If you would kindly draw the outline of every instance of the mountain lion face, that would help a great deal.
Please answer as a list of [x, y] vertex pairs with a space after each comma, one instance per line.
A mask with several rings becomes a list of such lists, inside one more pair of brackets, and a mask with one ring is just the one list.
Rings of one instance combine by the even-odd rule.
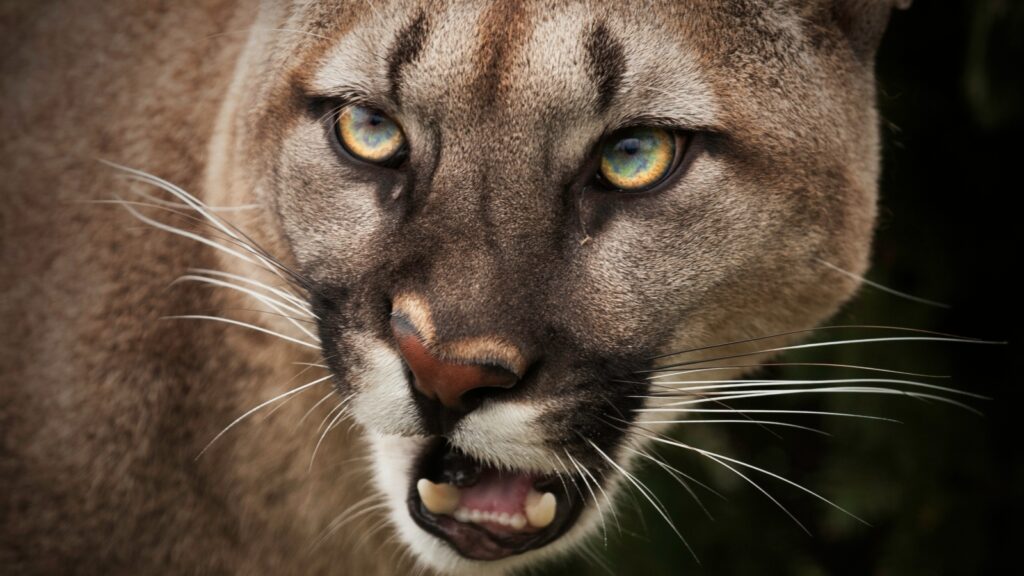
[[453, 571], [504, 570], [569, 547], [599, 525], [644, 450], [682, 410], [655, 411], [680, 397], [661, 397], [649, 370], [681, 362], [720, 367], [715, 379], [736, 378], [767, 355], [759, 342], [716, 349], [709, 346], [808, 328], [830, 315], [857, 288], [855, 279], [866, 267], [874, 218], [878, 156], [871, 55], [889, 12], [884, 2], [822, 1], [812, 2], [667, 2], [653, 5], [531, 2], [357, 3], [340, 7], [317, 2], [289, 8], [266, 5], [241, 60], [215, 141], [208, 190], [212, 200], [255, 197], [272, 209], [274, 225], [259, 240], [290, 262], [305, 284], [323, 357], [335, 376], [337, 393], [371, 439], [376, 479], [398, 532], [422, 562]]

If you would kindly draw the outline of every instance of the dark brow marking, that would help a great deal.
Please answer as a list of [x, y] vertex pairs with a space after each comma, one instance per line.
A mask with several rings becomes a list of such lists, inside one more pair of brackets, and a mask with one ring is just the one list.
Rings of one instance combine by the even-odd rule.
[[619, 42], [611, 33], [603, 21], [593, 28], [586, 40], [585, 46], [587, 55], [588, 69], [597, 87], [598, 97], [598, 112], [602, 113], [606, 111], [615, 97], [620, 86], [625, 69], [625, 58], [623, 48]]
[[415, 61], [422, 50], [428, 31], [428, 26], [425, 14], [421, 11], [412, 22], [399, 31], [387, 57], [388, 69], [387, 75], [391, 99], [397, 104], [401, 103], [401, 83], [404, 66]]

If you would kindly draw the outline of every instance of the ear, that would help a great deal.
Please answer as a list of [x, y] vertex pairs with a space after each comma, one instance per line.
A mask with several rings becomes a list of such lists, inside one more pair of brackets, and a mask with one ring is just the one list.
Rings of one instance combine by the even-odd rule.
[[862, 61], [868, 62], [872, 60], [885, 30], [892, 9], [908, 9], [913, 0], [825, 0], [830, 6], [831, 18], [834, 23], [846, 37], [852, 49]]

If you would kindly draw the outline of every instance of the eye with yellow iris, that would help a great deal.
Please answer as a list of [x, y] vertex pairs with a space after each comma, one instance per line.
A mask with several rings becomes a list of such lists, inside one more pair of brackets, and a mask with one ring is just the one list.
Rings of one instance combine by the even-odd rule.
[[601, 181], [609, 188], [625, 191], [643, 191], [651, 188], [664, 180], [678, 163], [683, 146], [682, 136], [662, 128], [637, 126], [622, 129], [610, 135], [601, 146], [598, 173]]
[[336, 127], [338, 139], [346, 151], [356, 159], [376, 164], [393, 164], [403, 156], [406, 148], [406, 140], [403, 132], [396, 122], [379, 110], [357, 105], [349, 105], [340, 112]]

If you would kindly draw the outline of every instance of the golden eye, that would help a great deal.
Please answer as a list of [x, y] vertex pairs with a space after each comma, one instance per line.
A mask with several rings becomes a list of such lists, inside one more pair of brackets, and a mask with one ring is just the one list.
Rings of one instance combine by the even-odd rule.
[[601, 178], [610, 186], [617, 189], [629, 191], [638, 191], [652, 187], [666, 177], [673, 167], [677, 156], [677, 136], [665, 129], [653, 127], [631, 127], [617, 131], [602, 144], [599, 171]]
[[344, 148], [355, 158], [374, 163], [384, 163], [394, 158], [404, 149], [405, 137], [399, 125], [382, 112], [378, 110], [357, 105], [350, 105], [342, 110], [338, 118], [337, 127], [338, 138]]

